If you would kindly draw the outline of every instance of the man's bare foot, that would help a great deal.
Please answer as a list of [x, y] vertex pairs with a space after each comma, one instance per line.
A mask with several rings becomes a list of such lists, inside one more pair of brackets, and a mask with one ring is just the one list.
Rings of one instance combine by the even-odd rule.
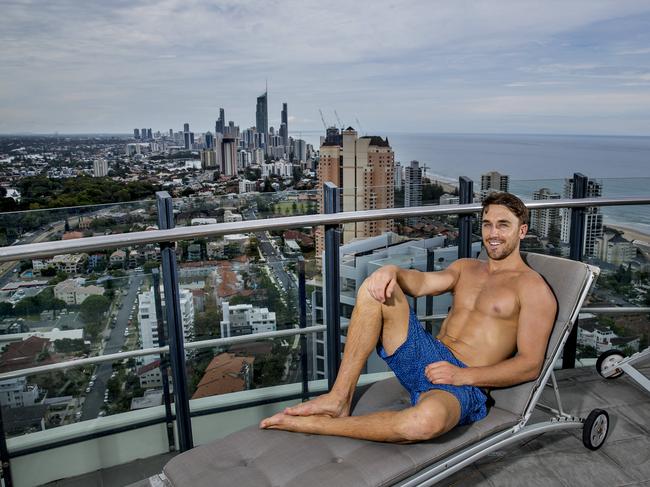
[[346, 398], [342, 398], [331, 393], [327, 393], [317, 397], [307, 402], [299, 404], [295, 406], [285, 408], [283, 412], [285, 415], [295, 416], [325, 415], [333, 418], [350, 416], [350, 401]]

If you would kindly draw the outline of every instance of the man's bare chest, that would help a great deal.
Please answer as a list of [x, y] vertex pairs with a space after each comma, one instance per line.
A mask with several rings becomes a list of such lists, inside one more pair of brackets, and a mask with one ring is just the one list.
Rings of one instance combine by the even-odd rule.
[[455, 291], [454, 302], [454, 307], [458, 307], [463, 308], [469, 311], [498, 319], [509, 320], [516, 318], [519, 311], [519, 304], [516, 289], [513, 280], [502, 277], [497, 278], [477, 279], [473, 281], [467, 280], [460, 282]]

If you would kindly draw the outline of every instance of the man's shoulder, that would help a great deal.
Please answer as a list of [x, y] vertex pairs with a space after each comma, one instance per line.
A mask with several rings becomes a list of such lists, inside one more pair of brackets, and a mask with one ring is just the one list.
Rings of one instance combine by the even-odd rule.
[[530, 296], [540, 299], [538, 298], [545, 299], [543, 298], [552, 299], [555, 303], [555, 297], [550, 287], [541, 275], [530, 267], [526, 267], [517, 278], [517, 287], [520, 292], [520, 295]]

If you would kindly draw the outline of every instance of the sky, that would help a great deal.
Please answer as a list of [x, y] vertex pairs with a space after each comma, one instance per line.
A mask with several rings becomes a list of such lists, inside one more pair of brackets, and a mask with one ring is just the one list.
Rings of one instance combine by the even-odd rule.
[[365, 133], [522, 133], [647, 135], [650, 131], [650, 1], [550, 0], [457, 1], [275, 0], [86, 0], [3, 0], [0, 21], [0, 133], [129, 133], [136, 127], [151, 127], [154, 131], [181, 130], [186, 121], [196, 133], [212, 130], [220, 108], [243, 129], [255, 125], [255, 101], [269, 83], [269, 124], [278, 128], [282, 102], [289, 103], [289, 132], [295, 137], [323, 131], [319, 108], [328, 125], [338, 124], [335, 111], [344, 126], [351, 125]]

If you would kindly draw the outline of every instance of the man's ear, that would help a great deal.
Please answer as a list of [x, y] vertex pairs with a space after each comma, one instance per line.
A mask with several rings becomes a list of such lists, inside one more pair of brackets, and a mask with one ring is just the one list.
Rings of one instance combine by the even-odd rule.
[[528, 225], [526, 224], [522, 224], [521, 226], [520, 224], [519, 235], [520, 240], [523, 240], [528, 230]]

